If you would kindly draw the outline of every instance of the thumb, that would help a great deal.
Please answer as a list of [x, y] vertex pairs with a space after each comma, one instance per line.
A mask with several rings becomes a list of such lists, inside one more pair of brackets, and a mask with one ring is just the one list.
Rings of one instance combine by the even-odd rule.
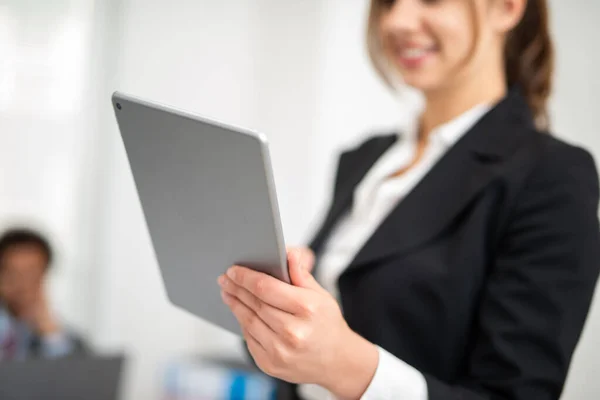
[[323, 291], [324, 290], [318, 283], [309, 271], [311, 259], [310, 255], [298, 249], [293, 249], [288, 252], [288, 265], [289, 273], [292, 284], [296, 286], [319, 291]]

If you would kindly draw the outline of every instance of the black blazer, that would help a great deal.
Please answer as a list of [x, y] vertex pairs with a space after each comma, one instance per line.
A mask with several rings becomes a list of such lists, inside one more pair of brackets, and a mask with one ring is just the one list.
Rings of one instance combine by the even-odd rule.
[[[338, 280], [345, 319], [353, 330], [421, 371], [426, 378], [430, 400], [481, 400], [485, 399], [554, 400], [560, 396], [573, 352], [588, 312], [600, 267], [600, 241], [598, 221], [598, 178], [592, 157], [585, 151], [536, 130], [526, 102], [517, 89], [512, 91], [457, 142], [379, 227]], [[332, 204], [323, 223], [310, 246], [318, 256], [335, 224], [352, 203], [353, 190], [374, 163], [396, 141], [396, 135], [374, 137], [358, 147], [341, 155], [336, 176]], [[298, 399], [294, 386], [280, 383], [279, 399]]]

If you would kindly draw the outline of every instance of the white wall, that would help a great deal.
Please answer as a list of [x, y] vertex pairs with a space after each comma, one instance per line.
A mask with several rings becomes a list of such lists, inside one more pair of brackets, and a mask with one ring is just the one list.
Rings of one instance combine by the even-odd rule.
[[93, 268], [93, 230], [95, 226], [95, 217], [91, 210], [95, 207], [94, 189], [95, 154], [93, 150], [98, 131], [92, 122], [96, 119], [96, 99], [88, 94], [94, 92], [96, 85], [92, 76], [94, 65], [98, 60], [94, 52], [94, 2], [90, 0], [43, 2], [10, 0], [0, 3], [0, 231], [10, 225], [23, 223], [38, 227], [52, 238], [58, 254], [50, 291], [53, 305], [67, 321], [81, 330], [87, 330], [93, 320], [89, 312], [91, 297], [86, 295], [89, 284], [88, 274]]
[[[597, 22], [600, 11], [600, 2], [580, 0], [567, 2], [559, 0], [551, 0], [552, 24], [557, 51], [557, 77], [552, 107], [553, 129], [557, 135], [574, 143], [582, 145], [592, 152], [598, 165], [600, 165], [600, 119], [598, 94], [600, 93], [600, 55], [596, 41], [600, 34], [600, 27]], [[600, 369], [600, 297], [597, 290], [593, 306], [589, 315], [587, 324], [576, 352], [563, 396], [563, 400], [584, 400], [600, 398], [600, 381], [597, 376]]]

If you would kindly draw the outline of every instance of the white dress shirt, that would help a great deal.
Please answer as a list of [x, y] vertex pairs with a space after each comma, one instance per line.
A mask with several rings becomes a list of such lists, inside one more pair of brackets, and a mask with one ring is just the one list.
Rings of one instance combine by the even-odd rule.
[[[417, 143], [417, 123], [400, 137], [398, 141], [386, 151], [372, 167], [354, 191], [353, 206], [337, 223], [325, 245], [320, 259], [316, 277], [322, 286], [339, 299], [338, 280], [340, 276], [374, 232], [396, 206], [427, 174], [438, 161], [491, 107], [482, 103], [456, 118], [438, 127], [430, 133], [427, 145], [420, 159], [400, 176], [390, 177], [396, 172], [410, 166], [414, 160]], [[361, 400], [427, 400], [428, 396], [425, 378], [419, 371], [379, 347], [379, 362], [375, 375]], [[299, 389], [302, 397], [307, 400], [323, 400], [334, 399], [324, 389], [311, 385], [301, 385]]]

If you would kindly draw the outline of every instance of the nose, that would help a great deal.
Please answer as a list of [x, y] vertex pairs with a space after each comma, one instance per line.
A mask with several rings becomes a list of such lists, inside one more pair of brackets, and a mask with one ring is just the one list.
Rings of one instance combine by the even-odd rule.
[[421, 17], [422, 7], [421, 0], [396, 0], [385, 15], [384, 17], [383, 24], [384, 29], [393, 32], [397, 32], [401, 33], [406, 32], [412, 32], [419, 29], [421, 22]]

